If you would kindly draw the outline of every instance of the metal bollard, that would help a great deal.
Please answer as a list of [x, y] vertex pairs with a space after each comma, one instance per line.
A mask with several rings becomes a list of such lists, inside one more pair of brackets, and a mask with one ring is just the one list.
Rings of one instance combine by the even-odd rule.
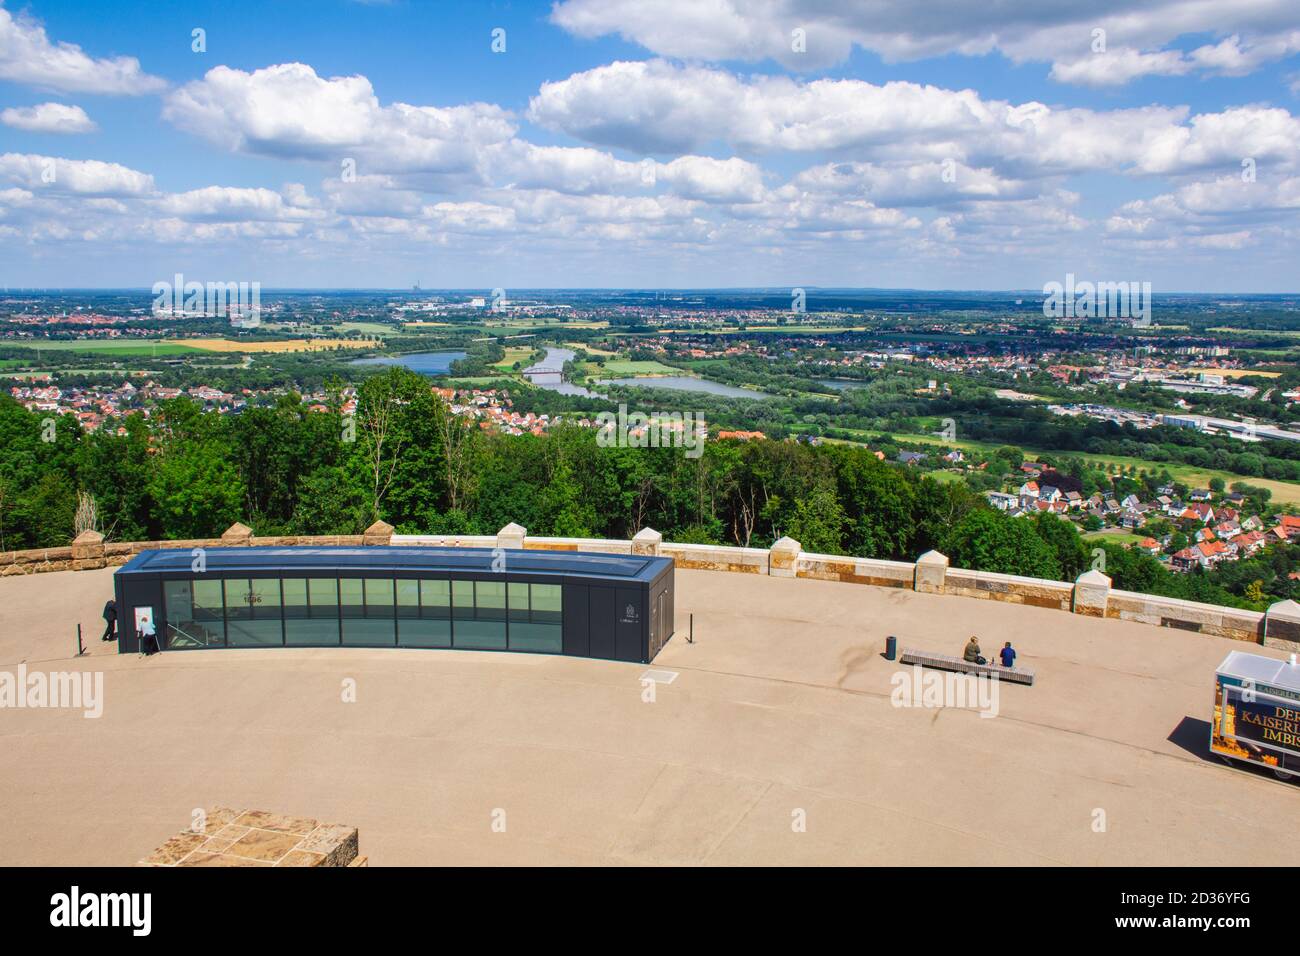
[[897, 655], [897, 640], [896, 636], [891, 635], [886, 638], [885, 658], [891, 661], [895, 660]]

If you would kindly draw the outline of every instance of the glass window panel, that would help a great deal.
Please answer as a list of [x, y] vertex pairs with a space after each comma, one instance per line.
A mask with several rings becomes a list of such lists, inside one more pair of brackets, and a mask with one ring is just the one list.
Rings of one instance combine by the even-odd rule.
[[562, 585], [531, 584], [531, 620], [535, 622], [558, 625], [562, 623]]
[[342, 616], [346, 619], [352, 617], [364, 617], [364, 600], [363, 581], [358, 578], [341, 578], [338, 583]]
[[512, 620], [509, 626], [509, 646], [511, 650], [550, 653], [562, 653], [562, 627], [557, 624], [544, 624], [525, 622], [516, 622]]
[[420, 582], [416, 579], [396, 579], [396, 592], [397, 614], [399, 618], [415, 618], [419, 616], [420, 593]]
[[285, 619], [285, 642], [289, 645], [309, 646], [316, 645], [337, 645], [340, 639], [336, 587], [335, 579], [311, 579], [285, 578], [282, 583]]
[[221, 579], [214, 578], [210, 579], [197, 579], [193, 581], [194, 619], [221, 634], [223, 628], [224, 611], [223, 584]]
[[476, 581], [475, 589], [476, 618], [482, 620], [504, 620], [506, 616], [506, 589], [505, 582], [487, 581]]
[[445, 616], [441, 618], [403, 618], [398, 621], [398, 643], [403, 646], [416, 647], [451, 647], [451, 620]]
[[394, 583], [393, 579], [367, 578], [364, 582], [364, 588], [367, 617], [391, 618], [394, 614]]
[[309, 598], [312, 618], [322, 618], [337, 619], [339, 602], [338, 581], [334, 578], [313, 578], [308, 580]]
[[[227, 614], [227, 645], [232, 646], [258, 646], [279, 645], [283, 643], [283, 633], [280, 619], [278, 579], [248, 580], [250, 579], [225, 579], [224, 585]], [[272, 587], [275, 601], [270, 607], [265, 606], [272, 600]]]
[[341, 608], [343, 620], [342, 643], [346, 645], [367, 646], [391, 646], [396, 644], [393, 579], [378, 579], [343, 578], [339, 580]]
[[343, 622], [343, 644], [349, 646], [393, 646], [395, 642], [395, 618], [389, 617], [385, 619], [379, 618], [346, 618]]
[[421, 616], [425, 618], [439, 618], [444, 619], [450, 617], [451, 598], [450, 587], [450, 582], [446, 580], [421, 580], [420, 585], [421, 607]]
[[507, 648], [506, 635], [506, 623], [504, 619], [498, 621], [488, 620], [462, 620], [458, 618], [455, 622], [453, 634], [454, 646], [459, 648], [503, 650]]
[[529, 587], [528, 583], [512, 582], [508, 584], [509, 619], [512, 622], [529, 620]]
[[282, 581], [284, 612], [285, 620], [304, 618], [308, 617], [307, 584], [306, 579], [296, 578], [287, 578]]
[[474, 581], [456, 580], [452, 582], [453, 613], [456, 620], [467, 619], [474, 617]]
[[163, 646], [170, 649], [222, 646], [224, 642], [224, 629], [221, 618], [221, 609], [218, 604], [215, 621], [200, 619], [194, 605], [193, 584], [190, 580], [164, 581], [164, 605], [166, 621]]
[[281, 601], [280, 580], [276, 578], [253, 579], [250, 583], [250, 589], [252, 593], [252, 609], [254, 619], [268, 620], [273, 619], [278, 621], [281, 616]]
[[223, 584], [227, 620], [251, 620], [251, 593], [249, 579], [224, 579]]

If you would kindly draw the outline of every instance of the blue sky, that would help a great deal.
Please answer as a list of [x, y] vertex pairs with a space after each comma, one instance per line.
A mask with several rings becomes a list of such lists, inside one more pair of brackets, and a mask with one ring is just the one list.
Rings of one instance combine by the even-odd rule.
[[[1157, 0], [1099, 0], [1086, 15], [1066, 0], [834, 4], [813, 0], [562, 0], [558, 3], [346, 2], [104, 3], [0, 0], [0, 284], [14, 286], [146, 286], [170, 276], [297, 287], [796, 286], [1034, 289], [1072, 272], [1081, 278], [1150, 281], [1157, 291], [1297, 291], [1300, 225], [1300, 3], [1265, 0]], [[206, 52], [191, 50], [193, 29], [206, 30]], [[505, 52], [492, 51], [494, 29], [505, 30]]]

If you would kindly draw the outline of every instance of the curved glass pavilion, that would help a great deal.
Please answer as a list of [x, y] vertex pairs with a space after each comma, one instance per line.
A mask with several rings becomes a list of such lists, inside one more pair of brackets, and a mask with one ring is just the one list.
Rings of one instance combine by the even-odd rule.
[[673, 633], [673, 562], [667, 558], [550, 551], [411, 547], [299, 547], [294, 546], [142, 551], [114, 575], [119, 624], [119, 652], [137, 652], [141, 638], [152, 626], [162, 651], [224, 648], [353, 646], [503, 650], [649, 662]]

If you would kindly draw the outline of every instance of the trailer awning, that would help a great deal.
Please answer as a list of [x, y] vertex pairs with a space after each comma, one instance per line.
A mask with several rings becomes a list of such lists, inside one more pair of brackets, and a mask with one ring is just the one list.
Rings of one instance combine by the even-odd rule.
[[1271, 686], [1300, 694], [1300, 665], [1293, 665], [1287, 659], [1280, 660], [1255, 654], [1237, 651], [1231, 651], [1217, 669], [1217, 675]]

